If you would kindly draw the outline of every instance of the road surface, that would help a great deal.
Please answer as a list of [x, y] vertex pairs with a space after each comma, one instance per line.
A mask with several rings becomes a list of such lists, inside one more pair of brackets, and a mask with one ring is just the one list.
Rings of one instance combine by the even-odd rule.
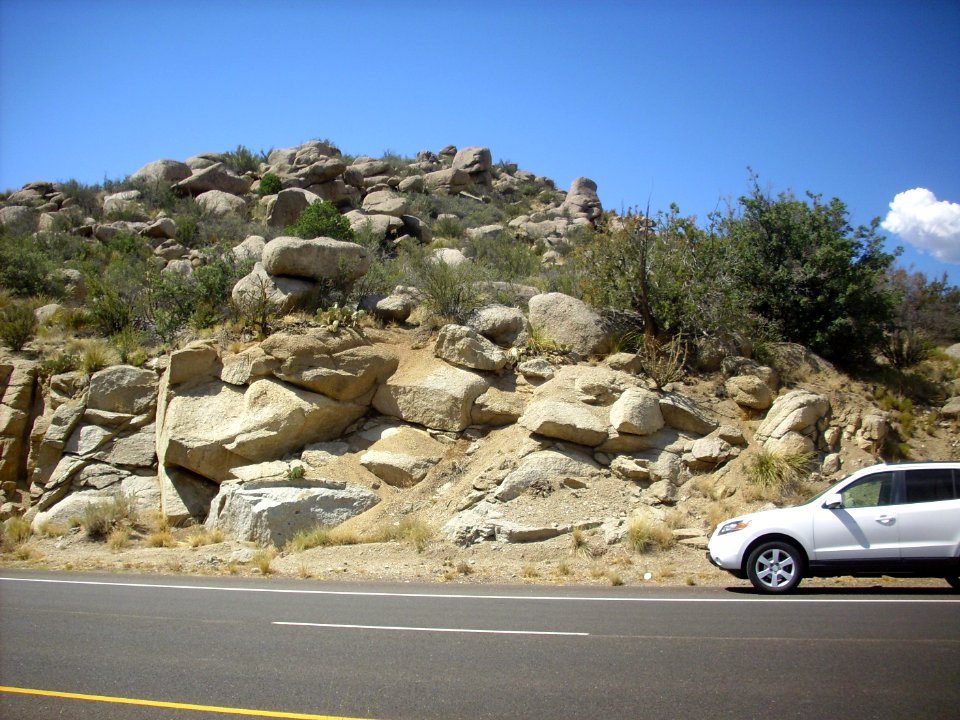
[[27, 720], [54, 718], [153, 719], [264, 717], [404, 719], [563, 718], [862, 718], [957, 718], [960, 706], [960, 596], [938, 588], [867, 590], [843, 593], [811, 589], [785, 599], [760, 598], [744, 588], [619, 588], [522, 586], [333, 584], [319, 581], [0, 571], [0, 717]]

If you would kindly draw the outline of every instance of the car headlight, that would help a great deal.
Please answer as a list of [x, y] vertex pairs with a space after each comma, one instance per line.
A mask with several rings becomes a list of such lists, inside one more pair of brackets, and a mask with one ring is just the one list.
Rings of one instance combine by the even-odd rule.
[[749, 521], [740, 520], [736, 520], [727, 523], [720, 528], [718, 535], [723, 535], [744, 529], [749, 525]]

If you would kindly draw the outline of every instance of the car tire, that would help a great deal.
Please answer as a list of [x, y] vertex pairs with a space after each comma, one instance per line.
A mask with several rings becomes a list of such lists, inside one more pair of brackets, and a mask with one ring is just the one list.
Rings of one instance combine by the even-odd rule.
[[781, 541], [771, 541], [760, 544], [749, 555], [746, 568], [748, 578], [759, 592], [770, 594], [780, 594], [790, 592], [798, 586], [803, 576], [803, 561], [801, 553], [794, 545]]
[[960, 590], [960, 576], [956, 575], [952, 575], [945, 578], [948, 583], [956, 590]]

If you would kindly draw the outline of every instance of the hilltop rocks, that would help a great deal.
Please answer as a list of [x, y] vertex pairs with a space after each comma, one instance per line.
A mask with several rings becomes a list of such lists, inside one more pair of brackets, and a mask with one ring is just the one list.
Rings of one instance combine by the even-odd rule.
[[602, 205], [597, 194], [597, 186], [595, 182], [585, 177], [581, 177], [574, 180], [560, 210], [572, 217], [580, 217], [594, 222], [602, 213]]
[[492, 157], [489, 148], [483, 147], [468, 147], [459, 150], [453, 158], [452, 167], [453, 171], [460, 170], [468, 174], [471, 183], [488, 188], [492, 183]]
[[192, 173], [191, 169], [186, 163], [167, 159], [162, 159], [148, 163], [131, 175], [130, 180], [135, 182], [160, 183], [170, 184], [179, 182], [190, 177]]
[[242, 195], [248, 193], [251, 185], [249, 180], [239, 177], [221, 163], [217, 162], [201, 169], [194, 170], [190, 177], [180, 181], [173, 185], [174, 189], [196, 196], [211, 190], [216, 190], [235, 195]]

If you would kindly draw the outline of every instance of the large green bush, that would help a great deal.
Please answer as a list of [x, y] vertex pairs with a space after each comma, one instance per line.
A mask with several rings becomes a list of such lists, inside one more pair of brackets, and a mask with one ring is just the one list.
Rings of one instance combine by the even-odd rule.
[[775, 199], [761, 191], [755, 177], [751, 194], [741, 198], [742, 216], [728, 218], [727, 228], [737, 261], [731, 265], [746, 308], [772, 321], [786, 340], [802, 344], [846, 368], [870, 362], [892, 324], [896, 297], [885, 285], [885, 279], [895, 257], [883, 250], [883, 237], [877, 234], [878, 219], [869, 226], [851, 227], [845, 203], [836, 198], [824, 203], [819, 195], [808, 194], [809, 202], [797, 199], [790, 193], [782, 193]]
[[283, 233], [305, 239], [310, 239], [318, 237], [327, 237], [339, 240], [351, 242], [355, 240], [355, 235], [348, 220], [340, 213], [332, 203], [322, 200], [317, 200], [303, 210], [295, 223], [285, 228]]

